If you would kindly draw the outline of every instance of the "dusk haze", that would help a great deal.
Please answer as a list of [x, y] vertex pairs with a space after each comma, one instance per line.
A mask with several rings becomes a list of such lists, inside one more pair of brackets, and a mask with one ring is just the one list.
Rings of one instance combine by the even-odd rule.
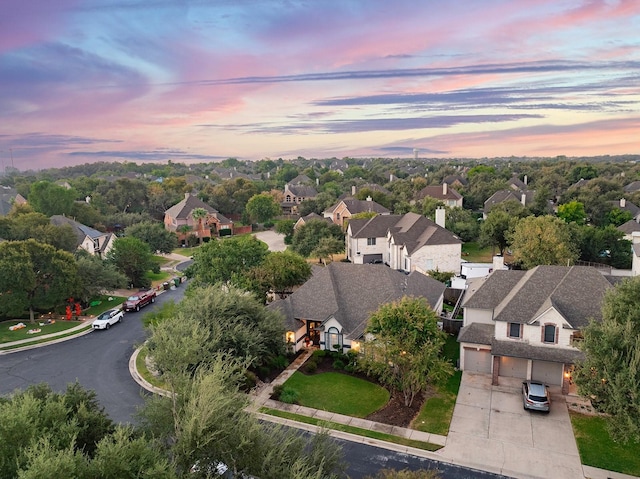
[[640, 1], [636, 0], [281, 0], [3, 0], [0, 23], [0, 155], [3, 168], [11, 165], [23, 170], [65, 166], [98, 161], [163, 162], [208, 162], [233, 157], [243, 160], [345, 157], [414, 157], [471, 158], [518, 156], [538, 157], [640, 154]]

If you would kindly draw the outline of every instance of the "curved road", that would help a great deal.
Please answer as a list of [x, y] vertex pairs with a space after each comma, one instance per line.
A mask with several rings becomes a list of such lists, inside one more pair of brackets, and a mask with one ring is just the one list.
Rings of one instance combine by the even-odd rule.
[[[17, 389], [24, 389], [31, 385], [43, 382], [47, 383], [56, 391], [62, 392], [68, 384], [77, 381], [85, 388], [95, 391], [99, 402], [114, 421], [122, 423], [134, 423], [136, 409], [143, 404], [146, 393], [130, 376], [128, 366], [129, 359], [135, 348], [147, 338], [142, 325], [142, 316], [169, 301], [181, 301], [186, 285], [158, 296], [156, 302], [139, 312], [126, 313], [122, 322], [107, 330], [93, 331], [83, 336], [47, 346], [0, 356], [0, 395], [7, 395]], [[354, 479], [376, 474], [380, 468], [409, 469], [439, 469], [444, 479], [497, 479], [501, 476], [429, 460], [358, 443], [336, 440], [342, 445], [349, 464], [347, 473]]]

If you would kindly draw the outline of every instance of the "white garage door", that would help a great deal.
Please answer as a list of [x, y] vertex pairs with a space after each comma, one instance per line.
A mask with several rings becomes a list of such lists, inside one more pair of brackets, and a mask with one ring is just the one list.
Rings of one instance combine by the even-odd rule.
[[532, 380], [544, 382], [549, 385], [562, 385], [563, 375], [563, 366], [561, 363], [557, 363], [542, 361], [533, 361], [532, 368]]
[[464, 370], [474, 372], [491, 374], [491, 364], [492, 358], [490, 350], [465, 349], [464, 352]]
[[527, 369], [528, 361], [527, 359], [507, 357], [503, 356], [500, 360], [500, 364], [499, 375], [506, 377], [512, 377], [526, 379], [527, 375]]

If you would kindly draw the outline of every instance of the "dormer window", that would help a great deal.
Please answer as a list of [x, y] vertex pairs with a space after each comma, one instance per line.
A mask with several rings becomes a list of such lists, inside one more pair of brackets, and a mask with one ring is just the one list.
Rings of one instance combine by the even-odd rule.
[[518, 323], [508, 323], [508, 337], [511, 338], [516, 339], [520, 339], [522, 336], [522, 325]]
[[543, 326], [542, 342], [550, 344], [555, 344], [557, 341], [557, 329], [555, 324], [547, 324]]

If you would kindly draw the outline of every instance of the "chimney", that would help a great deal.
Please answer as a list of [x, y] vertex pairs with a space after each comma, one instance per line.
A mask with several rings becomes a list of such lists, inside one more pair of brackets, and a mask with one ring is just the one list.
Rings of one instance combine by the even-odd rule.
[[524, 206], [526, 206], [526, 194], [523, 192], [521, 195], [521, 204]]
[[366, 201], [368, 202], [372, 202], [372, 198], [371, 196], [367, 196]]
[[621, 198], [619, 204], [620, 208], [625, 208], [626, 206], [626, 200], [625, 198]]
[[357, 191], [356, 190], [356, 186], [354, 185], [352, 185], [351, 192], [352, 196], [355, 196]]
[[446, 196], [448, 193], [448, 185], [447, 183], [443, 183], [442, 188], [442, 192], [443, 196]]
[[445, 222], [446, 212], [445, 208], [441, 207], [438, 207], [435, 212], [435, 223], [439, 226], [443, 228], [445, 228]]
[[319, 178], [316, 178], [316, 186], [319, 186]]
[[505, 269], [504, 264], [504, 257], [500, 255], [497, 255], [493, 256], [493, 271], [501, 270]]
[[528, 176], [526, 175], [524, 175], [524, 184], [527, 185], [528, 185]]
[[90, 203], [91, 199], [91, 197], [87, 195], [85, 198], [85, 202], [88, 203]]

